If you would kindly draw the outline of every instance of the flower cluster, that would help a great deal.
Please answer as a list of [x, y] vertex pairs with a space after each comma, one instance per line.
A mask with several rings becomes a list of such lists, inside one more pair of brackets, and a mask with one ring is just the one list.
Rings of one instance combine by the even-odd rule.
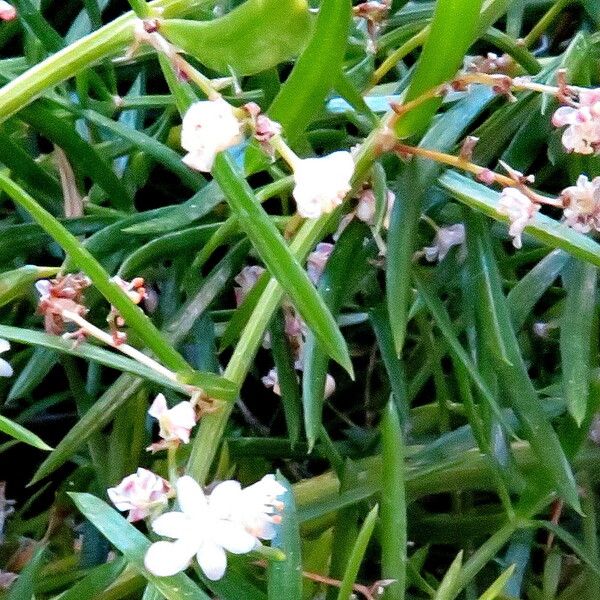
[[562, 136], [562, 143], [568, 151], [586, 155], [597, 154], [600, 150], [600, 89], [580, 90], [578, 103], [570, 101], [568, 106], [562, 106], [556, 110], [552, 117], [553, 126], [560, 127], [567, 126]]
[[88, 313], [84, 303], [84, 290], [91, 285], [90, 279], [82, 273], [58, 275], [52, 280], [39, 280], [35, 286], [40, 296], [37, 309], [39, 314], [44, 315], [44, 328], [49, 334], [60, 335], [65, 331], [66, 320], [63, 313], [67, 311], [82, 316]]
[[276, 532], [275, 525], [280, 522], [283, 503], [277, 499], [286, 489], [270, 474], [255, 484], [243, 489], [239, 482], [232, 480], [219, 483], [208, 496], [193, 478], [186, 476], [179, 478], [176, 484], [178, 511], [165, 512], [150, 524], [154, 532], [175, 541], [161, 541], [153, 543], [147, 551], [144, 562], [147, 569], [156, 576], [169, 576], [185, 570], [194, 556], [205, 575], [212, 580], [218, 580], [224, 575], [227, 564], [226, 551], [236, 554], [245, 554], [252, 551], [260, 544], [260, 540], [272, 540]]
[[526, 195], [521, 191], [513, 187], [506, 187], [502, 191], [498, 205], [498, 211], [502, 214], [507, 216], [510, 222], [509, 233], [513, 238], [513, 246], [519, 250], [522, 246], [522, 241], [521, 236], [524, 229], [530, 221], [533, 216], [539, 211], [540, 205], [535, 203]]
[[592, 231], [590, 230], [600, 231], [600, 177], [596, 177], [590, 181], [588, 177], [584, 175], [580, 175], [577, 180], [576, 185], [568, 187], [562, 191], [561, 197], [563, 202], [564, 208], [563, 214], [566, 224], [578, 231], [585, 233]]

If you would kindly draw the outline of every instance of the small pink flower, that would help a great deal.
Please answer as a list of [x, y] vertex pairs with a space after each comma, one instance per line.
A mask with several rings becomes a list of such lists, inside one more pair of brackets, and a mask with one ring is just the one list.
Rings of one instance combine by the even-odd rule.
[[240, 306], [248, 294], [252, 289], [266, 269], [262, 267], [254, 265], [255, 266], [245, 266], [242, 270], [233, 280], [240, 286], [234, 288], [234, 292], [236, 301], [236, 306]]
[[578, 231], [586, 233], [593, 229], [600, 230], [600, 177], [597, 177], [590, 181], [586, 175], [580, 175], [577, 180], [576, 185], [568, 187], [560, 194], [565, 207], [563, 213], [566, 224]]
[[311, 281], [316, 285], [320, 278], [333, 249], [334, 244], [322, 242], [317, 245], [315, 251], [309, 254], [307, 261], [307, 273]]
[[513, 238], [513, 246], [518, 249], [522, 247], [522, 241], [521, 236], [524, 229], [527, 225], [532, 217], [536, 214], [539, 209], [539, 205], [533, 203], [527, 196], [517, 189], [513, 187], [506, 187], [502, 191], [498, 205], [498, 209], [499, 213], [507, 216], [510, 224], [509, 233]]
[[187, 401], [181, 402], [169, 410], [167, 406], [166, 399], [163, 394], [158, 394], [147, 413], [158, 420], [160, 429], [159, 436], [164, 440], [151, 445], [148, 449], [154, 451], [171, 447], [180, 443], [189, 443], [191, 429], [196, 425], [196, 414], [191, 402]]
[[9, 21], [13, 20], [17, 17], [17, 13], [16, 8], [7, 2], [2, 0], [0, 0], [0, 20], [5, 21]]
[[446, 227], [442, 227], [438, 229], [435, 236], [433, 246], [423, 248], [425, 256], [428, 262], [442, 261], [453, 246], [463, 246], [465, 241], [465, 228], [463, 223], [457, 223]]
[[567, 126], [562, 137], [562, 142], [567, 151], [587, 155], [597, 153], [600, 148], [600, 89], [582, 90], [579, 96], [579, 104], [575, 106], [560, 106], [552, 116], [552, 124], [556, 127]]
[[119, 511], [129, 511], [128, 520], [134, 522], [156, 514], [161, 511], [163, 507], [167, 505], [169, 499], [172, 495], [172, 488], [167, 481], [150, 471], [143, 468], [138, 468], [136, 473], [125, 477], [118, 486], [107, 489], [108, 496]]
[[277, 370], [274, 368], [269, 371], [267, 375], [262, 377], [261, 380], [264, 386], [273, 390], [273, 393], [277, 395], [277, 396], [281, 396], [281, 391], [279, 383]]

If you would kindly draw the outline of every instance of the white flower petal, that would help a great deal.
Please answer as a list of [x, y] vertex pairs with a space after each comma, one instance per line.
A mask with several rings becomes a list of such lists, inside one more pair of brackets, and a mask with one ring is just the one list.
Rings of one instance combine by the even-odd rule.
[[144, 558], [144, 564], [147, 570], [153, 574], [160, 577], [173, 575], [185, 570], [194, 554], [188, 545], [176, 542], [159, 541], [150, 546]]
[[227, 560], [225, 552], [221, 547], [216, 544], [210, 543], [204, 543], [196, 555], [198, 563], [200, 567], [208, 579], [215, 581], [221, 579], [225, 572], [227, 564]]
[[167, 404], [165, 396], [162, 393], [157, 395], [149, 409], [148, 412], [149, 415], [157, 419], [162, 415], [168, 410]]
[[4, 339], [0, 338], [0, 354], [9, 350], [11, 346], [10, 347], [10, 342]]
[[156, 518], [151, 524], [153, 531], [159, 535], [177, 539], [186, 537], [190, 532], [190, 519], [183, 513], [174, 511], [165, 513]]
[[193, 517], [202, 516], [208, 505], [207, 499], [200, 485], [190, 476], [182, 476], [177, 481], [177, 500], [183, 512]]
[[241, 485], [238, 481], [232, 480], [228, 480], [220, 483], [214, 488], [209, 497], [209, 502], [210, 506], [218, 510], [220, 506], [226, 506], [228, 507], [241, 501]]
[[10, 377], [12, 376], [14, 372], [12, 366], [5, 360], [0, 358], [0, 376], [5, 377]]
[[249, 552], [255, 548], [257, 541], [255, 537], [246, 531], [242, 525], [237, 523], [233, 523], [229, 521], [222, 520], [215, 523], [214, 529], [214, 533], [216, 541], [227, 550], [235, 554], [244, 554]]

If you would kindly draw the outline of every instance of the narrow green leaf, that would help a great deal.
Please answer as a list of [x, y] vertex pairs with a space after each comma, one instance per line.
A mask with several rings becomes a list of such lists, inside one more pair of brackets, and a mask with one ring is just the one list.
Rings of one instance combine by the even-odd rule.
[[19, 18], [27, 28], [42, 44], [47, 52], [51, 53], [56, 52], [64, 48], [65, 44], [62, 38], [55, 29], [51, 26], [31, 0], [14, 0], [14, 3], [17, 8]]
[[183, 573], [168, 577], [157, 577], [148, 572], [144, 567], [144, 557], [150, 545], [150, 541], [130, 523], [118, 513], [101, 500], [89, 494], [81, 493], [69, 493], [77, 507], [82, 513], [126, 558], [129, 563], [153, 585], [168, 600], [209, 600], [208, 596], [188, 577]]
[[445, 574], [437, 590], [433, 600], [453, 600], [457, 594], [457, 588], [459, 581], [459, 577], [462, 565], [463, 554], [462, 550], [456, 557]]
[[285, 3], [278, 0], [248, 0], [224, 16], [210, 21], [174, 20], [166, 20], [161, 23], [160, 31], [170, 41], [211, 69], [228, 75], [230, 67], [237, 75], [248, 75], [269, 69], [299, 53], [305, 45], [310, 33], [310, 17], [306, 0], [291, 0]]
[[502, 594], [507, 583], [512, 576], [516, 566], [513, 564], [504, 571], [483, 593], [479, 598], [479, 600], [495, 600]]
[[346, 600], [351, 596], [353, 587], [361, 564], [377, 520], [378, 512], [378, 505], [375, 505], [368, 514], [360, 530], [348, 561], [348, 564], [337, 596], [338, 600]]
[[35, 586], [39, 576], [39, 572], [42, 566], [45, 553], [45, 547], [39, 547], [28, 562], [16, 581], [10, 588], [6, 596], [6, 600], [35, 600], [34, 594]]
[[60, 269], [55, 267], [40, 267], [33, 265], [26, 265], [17, 269], [0, 273], [0, 307], [5, 305], [30, 292], [32, 284], [39, 279], [50, 278], [57, 274]]
[[60, 597], [61, 600], [95, 600], [101, 592], [110, 586], [118, 577], [125, 567], [125, 561], [122, 559], [116, 559], [112, 561], [94, 568], [82, 579]]
[[525, 438], [529, 441], [541, 467], [547, 474], [561, 496], [576, 510], [581, 510], [576, 483], [570, 466], [555, 431], [540, 405], [537, 393], [529, 377], [510, 319], [510, 315], [502, 288], [502, 284], [491, 246], [488, 229], [481, 215], [469, 212], [467, 232], [468, 259], [472, 292], [478, 300], [478, 324], [488, 350], [495, 359], [494, 363], [505, 393], [522, 426]]
[[47, 377], [51, 369], [55, 366], [59, 359], [58, 353], [52, 349], [41, 347], [36, 347], [26, 365], [21, 368], [7, 396], [7, 403], [25, 397]]
[[296, 62], [293, 69], [269, 108], [268, 113], [269, 117], [281, 123], [287, 139], [292, 142], [303, 132], [312, 120], [322, 109], [326, 96], [333, 87], [340, 72], [347, 44], [347, 38], [351, 12], [351, 0], [323, 0], [310, 41]]
[[248, 183], [238, 173], [232, 160], [227, 153], [222, 153], [217, 156], [213, 173], [215, 178], [223, 190], [233, 211], [237, 214], [240, 223], [266, 266], [288, 294], [302, 317], [331, 357], [352, 374], [352, 364], [345, 341], [331, 313], [311, 283], [307, 275], [293, 255], [274, 225], [260, 205]]
[[301, 414], [302, 398], [295, 368], [293, 354], [285, 334], [285, 320], [281, 310], [276, 313], [273, 319], [270, 330], [271, 351], [272, 353], [280, 389], [280, 394], [284, 412], [290, 444], [293, 449], [299, 441], [301, 430]]
[[520, 330], [536, 304], [562, 271], [569, 259], [569, 255], [561, 250], [554, 250], [545, 257], [513, 286], [507, 297], [507, 301], [515, 331]]
[[566, 294], [566, 300], [560, 328], [560, 349], [563, 377], [562, 377], [564, 397], [567, 403], [568, 409], [578, 425], [581, 425], [586, 415], [590, 388], [590, 364], [592, 325], [596, 305], [597, 267], [584, 262], [571, 260], [562, 277]]
[[20, 425], [1, 415], [0, 416], [0, 431], [12, 437], [17, 440], [32, 446], [41, 450], [45, 450], [49, 451], [53, 449], [48, 445], [38, 436]]
[[[451, 79], [456, 73], [463, 61], [465, 53], [475, 40], [480, 19], [482, 0], [438, 0], [435, 5], [433, 18], [428, 35], [406, 95], [406, 101], [412, 100], [434, 87]], [[421, 132], [425, 127], [441, 103], [441, 99], [432, 99], [404, 115], [397, 123], [395, 127], [397, 135], [402, 138]]]
[[407, 506], [405, 484], [405, 466], [404, 457], [405, 451], [404, 436], [398, 416], [397, 407], [392, 403], [388, 403], [381, 422], [382, 450], [382, 486], [380, 500], [381, 505], [380, 518], [382, 534], [381, 539], [381, 548], [382, 578], [395, 580], [386, 588], [383, 596], [384, 600], [404, 600], [406, 587], [407, 541], [408, 528], [407, 523]]
[[277, 534], [270, 546], [282, 550], [286, 557], [284, 561], [269, 561], [267, 571], [268, 600], [302, 600], [302, 575], [301, 542], [299, 526], [293, 493], [290, 484], [280, 473], [277, 478], [280, 483], [285, 486], [287, 491], [280, 499], [284, 505], [281, 524], [278, 528]]

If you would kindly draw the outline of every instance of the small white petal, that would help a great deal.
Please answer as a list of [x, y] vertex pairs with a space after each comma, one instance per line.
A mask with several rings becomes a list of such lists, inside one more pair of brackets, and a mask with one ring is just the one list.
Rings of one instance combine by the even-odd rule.
[[206, 509], [208, 504], [207, 499], [200, 485], [190, 476], [182, 476], [177, 481], [177, 500], [183, 512], [193, 517], [202, 515]]
[[148, 412], [149, 415], [157, 419], [162, 415], [168, 410], [167, 404], [165, 396], [162, 393], [157, 395], [149, 409]]
[[167, 512], [156, 518], [152, 523], [152, 530], [159, 535], [176, 539], [184, 537], [190, 533], [190, 520], [181, 512]]
[[227, 564], [227, 560], [225, 552], [221, 547], [216, 544], [210, 543], [204, 543], [196, 555], [198, 563], [200, 567], [208, 579], [215, 581], [221, 579], [225, 572]]
[[10, 377], [12, 376], [14, 372], [12, 367], [6, 360], [2, 359], [0, 359], [0, 376], [5, 377]]
[[255, 547], [257, 542], [256, 538], [246, 531], [242, 525], [222, 520], [214, 524], [215, 539], [220, 545], [227, 550], [235, 554], [244, 554], [252, 551]]
[[10, 342], [4, 339], [0, 338], [0, 354], [9, 350], [11, 346], [10, 347]]
[[221, 507], [229, 507], [236, 504], [241, 501], [241, 484], [237, 481], [233, 480], [229, 480], [220, 483], [214, 488], [209, 497], [209, 504], [217, 510]]
[[159, 541], [150, 546], [144, 558], [144, 564], [147, 570], [153, 574], [160, 577], [174, 575], [185, 570], [194, 554], [194, 551], [187, 545], [176, 542]]

